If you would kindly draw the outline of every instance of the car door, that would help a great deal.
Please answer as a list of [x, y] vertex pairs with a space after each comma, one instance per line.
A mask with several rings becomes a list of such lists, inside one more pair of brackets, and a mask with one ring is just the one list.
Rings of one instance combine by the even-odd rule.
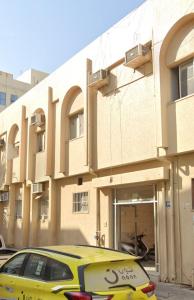
[[[72, 290], [71, 283], [73, 276], [68, 266], [55, 260], [39, 254], [35, 253], [31, 253], [25, 266], [22, 279], [25, 285], [24, 292], [25, 299], [38, 300], [50, 300], [55, 299], [60, 300], [64, 299], [64, 289], [55, 291], [56, 287], [63, 286], [67, 285], [67, 292], [69, 289], [69, 285]], [[79, 285], [75, 286], [78, 290]]]
[[0, 296], [9, 299], [21, 299], [23, 291], [23, 285], [21, 280], [21, 276], [23, 268], [25, 261], [27, 258], [27, 253], [21, 253], [17, 255], [16, 255], [12, 258], [0, 268]]

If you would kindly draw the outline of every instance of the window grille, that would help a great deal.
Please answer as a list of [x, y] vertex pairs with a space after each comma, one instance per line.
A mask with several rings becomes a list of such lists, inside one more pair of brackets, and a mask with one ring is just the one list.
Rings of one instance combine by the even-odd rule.
[[73, 212], [78, 213], [87, 213], [88, 211], [88, 192], [83, 192], [79, 193], [74, 193], [73, 196]]

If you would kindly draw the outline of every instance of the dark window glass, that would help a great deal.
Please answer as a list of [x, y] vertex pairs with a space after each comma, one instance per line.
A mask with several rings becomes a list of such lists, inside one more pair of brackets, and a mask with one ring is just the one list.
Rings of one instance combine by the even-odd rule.
[[43, 280], [45, 275], [45, 270], [47, 258], [43, 256], [35, 254], [31, 254], [25, 267], [23, 276], [25, 277], [37, 279]]
[[2, 92], [0, 92], [0, 105], [6, 105], [6, 93]]
[[15, 102], [18, 98], [18, 96], [16, 95], [11, 95], [11, 103]]
[[179, 69], [180, 69], [179, 75], [180, 79], [180, 85], [181, 97], [184, 97], [193, 93], [194, 93], [194, 79], [193, 64], [193, 60], [191, 60], [187, 62], [181, 65], [180, 65]]
[[21, 254], [20, 254], [16, 256], [5, 264], [1, 269], [0, 272], [3, 273], [11, 274], [16, 275], [20, 275], [21, 273], [22, 268], [24, 260], [27, 254], [25, 253]]
[[68, 266], [64, 264], [54, 260], [50, 259], [48, 259], [46, 270], [46, 275], [45, 280], [50, 281], [67, 280], [72, 279], [73, 277], [71, 271]]

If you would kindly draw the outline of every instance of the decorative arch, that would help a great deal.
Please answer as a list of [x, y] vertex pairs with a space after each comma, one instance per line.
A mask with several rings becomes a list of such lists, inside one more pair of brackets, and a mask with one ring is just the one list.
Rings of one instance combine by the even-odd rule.
[[41, 114], [45, 115], [45, 113], [43, 109], [41, 108], [37, 108], [34, 112], [34, 114], [40, 113]]
[[168, 102], [172, 100], [176, 100], [184, 96], [180, 93], [180, 78], [179, 66], [183, 63], [194, 57], [194, 21], [194, 13], [191, 13], [178, 20], [168, 32], [162, 44], [160, 52], [160, 73], [161, 95], [162, 101]]
[[69, 155], [68, 153], [68, 149], [66, 145], [70, 138], [71, 140], [70, 133], [70, 125], [71, 119], [76, 117], [77, 115], [82, 121], [80, 122], [83, 122], [84, 110], [84, 99], [82, 89], [78, 86], [72, 86], [68, 91], [65, 96], [63, 100], [61, 111], [61, 122], [60, 151], [60, 171], [63, 172], [67, 172], [68, 164], [68, 159]]
[[7, 156], [9, 160], [14, 159], [14, 158], [19, 156], [20, 137], [20, 135], [19, 126], [17, 124], [13, 124], [11, 128], [8, 137], [8, 151]]
[[18, 140], [19, 138], [19, 128], [17, 124], [16, 124], [12, 125], [12, 126], [9, 132], [8, 141], [9, 144], [13, 144], [17, 138]]
[[61, 120], [66, 116], [80, 110], [81, 107], [82, 109], [84, 104], [83, 101], [83, 94], [81, 88], [78, 86], [74, 86], [73, 88], [72, 86], [66, 94], [63, 100], [61, 112]]
[[[165, 57], [167, 50], [169, 47], [171, 43], [175, 37], [175, 35], [183, 29], [183, 27], [184, 27], [190, 23], [192, 23], [194, 20], [194, 13], [191, 13], [186, 15], [177, 21], [171, 28], [168, 32], [166, 36], [163, 41], [160, 52], [160, 63], [164, 62], [165, 61]], [[174, 49], [173, 51], [175, 51]]]

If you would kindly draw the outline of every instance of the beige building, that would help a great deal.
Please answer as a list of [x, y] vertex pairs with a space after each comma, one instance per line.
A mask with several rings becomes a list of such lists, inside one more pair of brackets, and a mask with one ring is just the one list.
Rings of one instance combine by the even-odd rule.
[[0, 114], [0, 183], [1, 189], [0, 216], [0, 233], [5, 236], [7, 243], [19, 247], [31, 245], [64, 244], [72, 243], [97, 245], [118, 248], [121, 241], [127, 241], [129, 235], [135, 232], [139, 234], [144, 233], [146, 243], [151, 247], [155, 246], [155, 267], [162, 281], [166, 281], [191, 284], [194, 280], [194, 134], [194, 0], [188, 0], [148, 0], [142, 5], [127, 16], [80, 52]]
[[43, 79], [48, 76], [48, 74], [44, 72], [35, 70], [33, 69], [29, 69], [22, 74], [16, 79], [13, 78], [13, 74], [8, 73], [6, 72], [0, 71], [0, 111], [1, 111], [14, 102], [25, 93], [37, 84]]

